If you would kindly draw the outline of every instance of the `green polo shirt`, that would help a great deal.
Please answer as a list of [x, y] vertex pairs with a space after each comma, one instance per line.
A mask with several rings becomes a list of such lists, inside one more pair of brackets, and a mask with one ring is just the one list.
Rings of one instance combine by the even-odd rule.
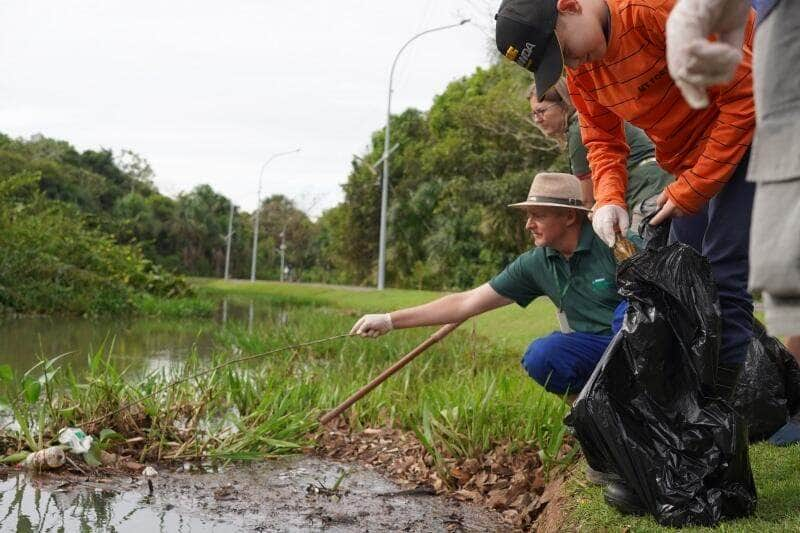
[[[674, 177], [659, 167], [654, 158], [655, 152], [654, 146], [643, 130], [625, 122], [624, 131], [630, 150], [627, 162], [628, 176], [628, 182], [626, 194], [626, 203], [630, 212], [643, 201], [648, 199], [658, 194], [668, 185], [674, 181]], [[567, 144], [571, 173], [577, 176], [582, 176], [591, 172], [587, 157], [587, 150], [582, 140], [577, 112], [570, 118], [567, 134]]]
[[617, 265], [612, 250], [595, 235], [591, 223], [587, 221], [582, 227], [577, 248], [568, 262], [558, 251], [548, 247], [537, 247], [521, 255], [490, 281], [490, 286], [499, 294], [514, 301], [524, 308], [538, 296], [548, 296], [555, 306], [564, 311], [570, 326], [576, 332], [611, 335], [611, 325], [614, 311], [622, 298], [618, 295], [615, 278]]

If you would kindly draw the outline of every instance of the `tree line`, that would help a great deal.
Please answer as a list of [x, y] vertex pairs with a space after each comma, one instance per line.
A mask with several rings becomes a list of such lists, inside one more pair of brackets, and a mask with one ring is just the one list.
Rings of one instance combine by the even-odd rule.
[[[566, 161], [529, 121], [525, 93], [530, 79], [507, 64], [497, 64], [450, 83], [426, 113], [412, 108], [392, 117], [392, 143], [400, 146], [392, 155], [387, 250], [387, 286], [435, 289], [462, 289], [486, 280], [530, 245], [521, 217], [506, 205], [525, 197], [533, 174], [544, 169], [564, 170]], [[16, 139], [0, 134], [0, 185], [24, 174], [37, 183], [37, 200], [67, 210], [84, 228], [136, 253], [160, 270], [191, 276], [220, 277], [224, 274], [226, 238], [231, 201], [206, 184], [172, 198], [160, 193], [153, 183], [153, 171], [145, 159], [126, 150], [118, 154], [106, 149], [79, 152], [67, 142], [37, 135], [27, 139]], [[353, 158], [344, 187], [345, 199], [313, 221], [290, 199], [278, 194], [265, 199], [261, 206], [257, 278], [278, 280], [280, 234], [285, 231], [287, 263], [295, 280], [371, 286], [376, 280], [380, 199], [380, 175], [370, 166], [382, 156], [384, 130], [374, 131], [365, 154]], [[235, 210], [231, 256], [231, 277], [249, 278], [254, 213]], [[11, 200], [0, 197], [0, 209], [11, 209]]]

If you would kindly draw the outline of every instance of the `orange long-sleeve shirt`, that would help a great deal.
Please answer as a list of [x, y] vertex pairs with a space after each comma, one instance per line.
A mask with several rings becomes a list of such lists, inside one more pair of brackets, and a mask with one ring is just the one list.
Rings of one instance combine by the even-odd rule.
[[610, 29], [607, 53], [602, 60], [567, 70], [570, 94], [580, 115], [581, 135], [587, 149], [594, 182], [594, 194], [598, 206], [610, 204], [625, 206], [628, 149], [623, 130], [624, 119], [645, 131], [655, 145], [657, 159], [661, 167], [676, 176], [676, 181], [667, 188], [667, 193], [674, 203], [685, 212], [695, 213], [724, 186], [749, 147], [754, 133], [755, 119], [752, 85], [752, 59], [753, 15], [748, 26], [743, 47], [744, 58], [730, 84], [709, 89], [710, 106], [702, 110], [691, 110], [669, 75], [666, 59], [666, 21], [675, 0], [606, 0], [610, 11]]

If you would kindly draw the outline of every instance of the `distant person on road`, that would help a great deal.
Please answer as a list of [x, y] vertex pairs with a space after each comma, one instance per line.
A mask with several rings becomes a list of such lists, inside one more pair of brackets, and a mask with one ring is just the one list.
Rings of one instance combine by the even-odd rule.
[[[558, 142], [562, 149], [566, 149], [570, 165], [570, 172], [581, 180], [582, 189], [588, 208], [594, 205], [592, 174], [587, 157], [587, 149], [582, 140], [578, 115], [570, 97], [565, 78], [562, 77], [541, 99], [537, 98], [535, 83], [530, 86], [527, 95], [531, 110], [531, 120], [544, 135]], [[650, 140], [642, 130], [626, 122], [624, 129], [626, 140], [630, 150], [627, 159], [628, 176], [626, 199], [632, 229], [637, 232], [643, 217], [657, 209], [656, 200], [665, 187], [674, 181], [674, 177], [659, 167], [656, 161], [654, 148]]]
[[621, 323], [626, 304], [617, 293], [615, 280], [616, 264], [612, 250], [596, 236], [588, 219], [579, 181], [574, 175], [555, 173], [540, 173], [533, 179], [527, 200], [510, 206], [524, 210], [527, 216], [525, 227], [530, 233], [535, 247], [521, 255], [490, 281], [474, 289], [446, 296], [429, 303], [388, 313], [365, 315], [356, 322], [350, 333], [366, 337], [377, 337], [395, 329], [456, 323], [496, 308], [515, 303], [525, 308], [539, 296], [547, 296], [558, 309], [557, 316], [561, 331], [533, 341], [522, 358], [522, 365], [530, 376], [548, 391], [572, 399], [584, 386]]

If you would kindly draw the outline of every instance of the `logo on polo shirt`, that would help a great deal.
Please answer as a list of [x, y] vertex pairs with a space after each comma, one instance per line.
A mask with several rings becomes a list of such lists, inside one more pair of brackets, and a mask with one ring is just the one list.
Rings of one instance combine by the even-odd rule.
[[644, 92], [648, 90], [654, 86], [656, 82], [663, 78], [668, 72], [668, 68], [666, 66], [658, 72], [644, 83], [639, 86], [638, 89], [640, 92]]

